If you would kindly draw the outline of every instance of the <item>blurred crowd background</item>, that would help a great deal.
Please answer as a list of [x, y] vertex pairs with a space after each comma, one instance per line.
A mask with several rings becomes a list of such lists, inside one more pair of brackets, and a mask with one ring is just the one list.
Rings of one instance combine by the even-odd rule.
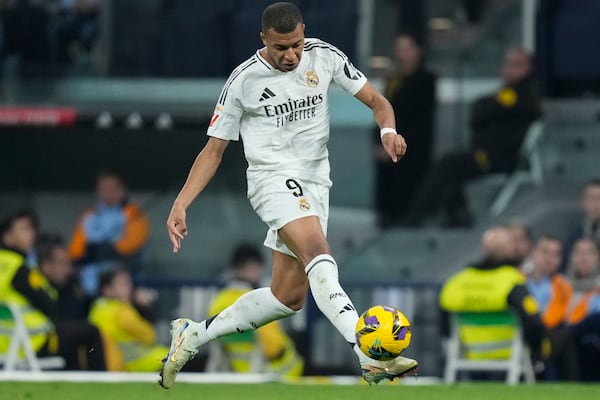
[[[399, 131], [406, 135], [409, 155], [396, 167], [383, 157], [370, 111], [337, 88], [332, 88], [330, 155], [333, 179], [329, 239], [341, 269], [340, 278], [360, 311], [375, 303], [399, 306], [413, 323], [413, 343], [407, 354], [420, 360], [421, 375], [441, 376], [444, 357], [444, 320], [439, 303], [440, 289], [448, 277], [490, 254], [484, 231], [505, 226], [511, 233], [511, 264], [530, 280], [526, 287], [541, 305], [545, 329], [569, 329], [600, 310], [598, 246], [600, 242], [600, 122], [599, 2], [592, 0], [298, 0], [305, 19], [307, 37], [318, 37], [340, 47], [395, 105]], [[216, 294], [242, 280], [245, 288], [267, 281], [270, 255], [261, 245], [266, 230], [245, 199], [245, 163], [240, 142], [230, 146], [215, 179], [188, 212], [189, 236], [180, 255], [172, 255], [164, 225], [170, 206], [195, 156], [206, 140], [205, 131], [221, 88], [231, 70], [259, 48], [260, 13], [271, 1], [235, 0], [1, 0], [0, 5], [0, 207], [3, 247], [20, 248], [28, 267], [40, 272], [55, 290], [54, 304], [44, 309], [64, 340], [69, 333], [79, 345], [97, 344], [111, 332], [118, 332], [146, 350], [133, 357], [105, 342], [105, 359], [77, 360], [75, 348], [66, 355], [69, 369], [157, 370], [157, 356], [169, 342], [168, 322], [179, 315], [203, 320]], [[230, 343], [201, 352], [192, 370], [254, 370], [262, 368], [318, 374], [358, 373], [351, 352], [310, 300], [302, 313], [270, 331], [285, 358], [274, 360], [273, 349], [263, 348], [267, 364], [223, 365], [223, 351], [236, 348]], [[600, 332], [592, 330], [568, 352], [590, 354], [578, 376], [564, 375], [556, 365], [537, 371], [540, 379], [599, 379], [584, 367], [598, 361]], [[238, 267], [247, 261], [266, 267], [245, 272]], [[260, 343], [263, 332], [246, 343]], [[251, 352], [254, 346], [236, 350]]]

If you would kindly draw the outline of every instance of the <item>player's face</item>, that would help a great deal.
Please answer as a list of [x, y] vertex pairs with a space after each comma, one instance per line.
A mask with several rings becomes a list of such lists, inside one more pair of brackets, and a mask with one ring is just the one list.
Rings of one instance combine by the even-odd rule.
[[293, 71], [298, 65], [301, 58], [304, 45], [304, 24], [298, 24], [295, 30], [285, 34], [276, 32], [274, 29], [270, 29], [266, 32], [261, 32], [261, 38], [266, 48], [266, 59], [275, 68], [285, 72]]

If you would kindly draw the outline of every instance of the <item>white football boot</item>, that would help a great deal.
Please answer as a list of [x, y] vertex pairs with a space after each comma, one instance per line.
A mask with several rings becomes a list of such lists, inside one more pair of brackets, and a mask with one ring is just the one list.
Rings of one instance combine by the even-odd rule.
[[417, 361], [406, 357], [398, 356], [391, 360], [387, 361], [374, 360], [363, 353], [357, 345], [353, 347], [355, 352], [358, 356], [362, 372], [363, 379], [370, 384], [377, 383], [385, 379], [392, 380], [397, 377], [399, 378], [408, 375], [416, 374], [418, 363]]
[[159, 385], [168, 390], [174, 383], [177, 375], [184, 365], [197, 354], [198, 349], [189, 344], [189, 337], [190, 333], [187, 329], [192, 321], [188, 319], [181, 318], [171, 321], [171, 333], [172, 339], [168, 355], [163, 360], [163, 364], [160, 373]]

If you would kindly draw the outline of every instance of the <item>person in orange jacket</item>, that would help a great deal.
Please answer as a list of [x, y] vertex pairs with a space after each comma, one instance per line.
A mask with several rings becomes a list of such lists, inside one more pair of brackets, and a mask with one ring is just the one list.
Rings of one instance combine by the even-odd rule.
[[139, 271], [141, 251], [149, 236], [149, 226], [147, 216], [139, 206], [130, 202], [127, 195], [127, 188], [121, 175], [114, 171], [104, 171], [99, 174], [96, 183], [97, 204], [92, 209], [85, 211], [74, 231], [69, 248], [70, 255], [73, 260], [81, 269], [81, 276], [82, 284], [87, 293], [92, 296], [97, 294], [100, 273], [116, 264], [125, 264], [134, 275]]
[[562, 248], [561, 241], [556, 237], [549, 235], [544, 235], [537, 240], [532, 254], [533, 270], [527, 281], [527, 286], [529, 291], [534, 297], [540, 306], [542, 313], [542, 319], [545, 326], [549, 329], [553, 329], [561, 325], [566, 321], [567, 313], [572, 296], [573, 290], [571, 285], [558, 271], [561, 261]]
[[[578, 380], [580, 375], [576, 344], [572, 331], [565, 325], [573, 291], [571, 284], [558, 272], [562, 256], [562, 243], [557, 237], [545, 234], [541, 236], [535, 243], [531, 257], [533, 269], [527, 280], [527, 287], [529, 291], [539, 304], [542, 315], [542, 322], [546, 327], [548, 335], [552, 338], [553, 343], [559, 343], [560, 348], [554, 349], [556, 356], [546, 361], [544, 370], [538, 377], [544, 380], [555, 380], [559, 379]], [[571, 371], [565, 371], [565, 366], [568, 364]], [[569, 372], [568, 377], [564, 372]]]

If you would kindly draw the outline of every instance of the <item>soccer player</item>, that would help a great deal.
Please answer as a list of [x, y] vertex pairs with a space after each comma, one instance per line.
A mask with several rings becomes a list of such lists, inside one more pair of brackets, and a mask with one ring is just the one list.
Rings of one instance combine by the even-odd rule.
[[406, 144], [402, 136], [396, 133], [393, 108], [387, 100], [376, 90], [339, 49], [318, 39], [305, 39], [302, 16], [298, 8], [290, 3], [280, 2], [268, 6], [263, 13], [261, 38], [265, 46], [234, 70], [227, 81], [218, 100], [208, 131], [209, 140], [197, 157], [182, 189], [175, 200], [167, 222], [167, 227], [174, 253], [178, 252], [187, 233], [186, 209], [203, 190], [215, 173], [229, 142], [242, 136], [247, 163], [248, 197], [255, 211], [269, 227], [264, 245], [272, 249], [273, 267], [271, 287], [260, 288], [246, 293], [219, 314], [200, 322], [182, 318], [172, 321], [172, 342], [161, 371], [160, 386], [170, 388], [184, 364], [196, 354], [199, 347], [221, 336], [254, 329], [275, 320], [287, 317], [301, 310], [309, 285], [318, 307], [352, 346], [358, 357], [365, 380], [370, 383], [402, 376], [416, 371], [417, 361], [402, 357], [384, 362], [371, 359], [362, 353], [355, 344], [355, 327], [358, 315], [351, 301], [340, 285], [338, 279], [338, 268], [326, 239], [329, 189], [331, 185], [327, 146], [329, 131], [328, 89], [332, 80], [371, 108], [376, 122], [380, 128], [383, 147], [395, 163], [405, 154]]

